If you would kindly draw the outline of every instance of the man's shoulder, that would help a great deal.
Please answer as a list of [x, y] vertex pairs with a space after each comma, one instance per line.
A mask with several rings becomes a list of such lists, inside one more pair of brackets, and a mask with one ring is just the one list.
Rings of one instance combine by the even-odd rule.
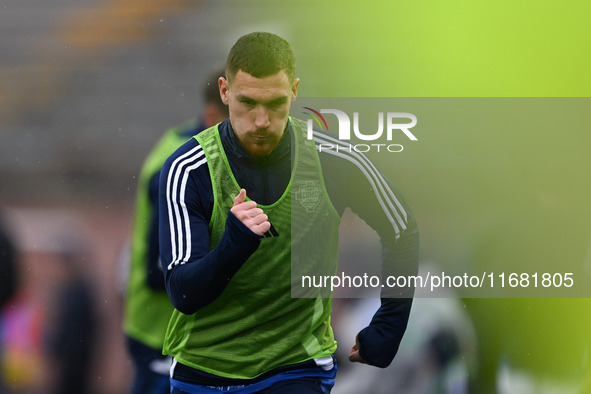
[[347, 168], [358, 167], [362, 167], [371, 162], [364, 152], [358, 149], [349, 141], [339, 139], [337, 134], [326, 131], [314, 131], [313, 138], [316, 148], [324, 170], [332, 170], [342, 172]]
[[202, 164], [206, 164], [206, 159], [203, 150], [198, 141], [194, 138], [190, 138], [176, 149], [168, 158], [165, 163], [163, 168], [167, 171], [176, 171], [180, 169], [196, 169], [202, 166]]
[[221, 133], [224, 127], [227, 127], [227, 121], [226, 121], [209, 128], [195, 130], [195, 134], [191, 137], [170, 155], [165, 163], [165, 167], [171, 167], [181, 165], [185, 166], [189, 165], [191, 170], [197, 168], [206, 163], [206, 157], [202, 146], [197, 137], [206, 133], [216, 132], [217, 133]]

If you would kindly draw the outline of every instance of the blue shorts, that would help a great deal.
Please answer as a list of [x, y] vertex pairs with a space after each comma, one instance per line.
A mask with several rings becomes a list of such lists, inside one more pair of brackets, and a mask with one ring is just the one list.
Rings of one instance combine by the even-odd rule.
[[279, 373], [261, 381], [251, 384], [236, 386], [204, 386], [186, 383], [171, 378], [171, 393], [176, 394], [186, 394], [231, 393], [248, 394], [261, 393], [270, 394], [275, 393], [290, 394], [288, 393], [300, 394], [311, 393], [328, 394], [334, 385], [337, 368], [336, 364], [332, 369], [325, 371], [320, 368], [301, 369]]

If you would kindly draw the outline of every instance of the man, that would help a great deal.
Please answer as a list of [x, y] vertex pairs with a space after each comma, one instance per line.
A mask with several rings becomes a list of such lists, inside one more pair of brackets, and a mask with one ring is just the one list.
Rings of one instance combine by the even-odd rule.
[[[291, 298], [291, 272], [293, 267], [321, 264], [334, 271], [337, 262], [335, 250], [338, 219], [349, 206], [379, 233], [382, 241], [383, 264], [396, 264], [410, 272], [416, 272], [418, 234], [412, 214], [397, 191], [355, 154], [317, 153], [314, 141], [307, 140], [303, 122], [289, 117], [290, 106], [297, 93], [299, 79], [295, 78], [295, 57], [288, 43], [278, 36], [268, 33], [251, 33], [239, 39], [229, 53], [224, 78], [218, 79], [221, 99], [229, 108], [229, 119], [189, 140], [166, 161], [160, 179], [160, 244], [167, 291], [175, 309], [168, 327], [163, 352], [174, 358], [171, 373], [172, 393], [238, 392], [243, 393], [329, 393], [337, 371], [333, 355], [336, 346], [330, 325], [331, 298], [322, 297]], [[412, 299], [384, 299], [370, 325], [358, 334], [349, 357], [351, 361], [385, 367], [392, 361], [407, 324]], [[300, 245], [315, 242], [309, 233], [292, 229], [292, 219], [310, 229], [323, 228], [326, 247], [308, 255], [313, 261], [293, 258], [292, 253]], [[303, 185], [314, 185], [314, 208], [321, 207], [316, 214], [303, 210], [294, 215], [291, 209], [298, 206]], [[390, 221], [393, 204], [380, 204], [378, 200], [395, 200], [404, 218], [398, 224]], [[320, 142], [330, 136], [316, 135]], [[352, 183], [358, 191], [350, 194]]]
[[220, 100], [217, 79], [224, 71], [220, 70], [208, 80], [205, 89], [205, 105], [201, 121], [192, 120], [167, 131], [145, 160], [140, 174], [136, 201], [134, 229], [130, 247], [130, 270], [124, 322], [124, 330], [128, 338], [128, 347], [136, 368], [136, 373], [131, 393], [143, 394], [170, 393], [168, 373], [171, 359], [162, 355], [162, 346], [167, 325], [173, 308], [166, 294], [160, 262], [158, 244], [158, 186], [161, 167], [168, 156], [193, 135], [226, 119], [228, 115], [227, 108]]

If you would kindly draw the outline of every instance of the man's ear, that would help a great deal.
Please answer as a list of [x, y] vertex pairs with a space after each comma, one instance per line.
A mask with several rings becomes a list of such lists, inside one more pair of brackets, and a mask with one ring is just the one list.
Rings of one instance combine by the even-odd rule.
[[295, 78], [292, 85], [292, 99], [295, 99], [297, 96], [297, 92], [299, 84], [299, 78]]
[[220, 95], [222, 102], [226, 105], [228, 105], [228, 98], [229, 82], [226, 78], [222, 77], [221, 76], [218, 80], [219, 89]]

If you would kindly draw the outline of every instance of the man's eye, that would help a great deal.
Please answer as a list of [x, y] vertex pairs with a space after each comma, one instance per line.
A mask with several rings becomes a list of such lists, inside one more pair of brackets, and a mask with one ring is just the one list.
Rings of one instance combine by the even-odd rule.
[[268, 104], [268, 108], [274, 110], [280, 109], [284, 103], [285, 102], [272, 102]]

